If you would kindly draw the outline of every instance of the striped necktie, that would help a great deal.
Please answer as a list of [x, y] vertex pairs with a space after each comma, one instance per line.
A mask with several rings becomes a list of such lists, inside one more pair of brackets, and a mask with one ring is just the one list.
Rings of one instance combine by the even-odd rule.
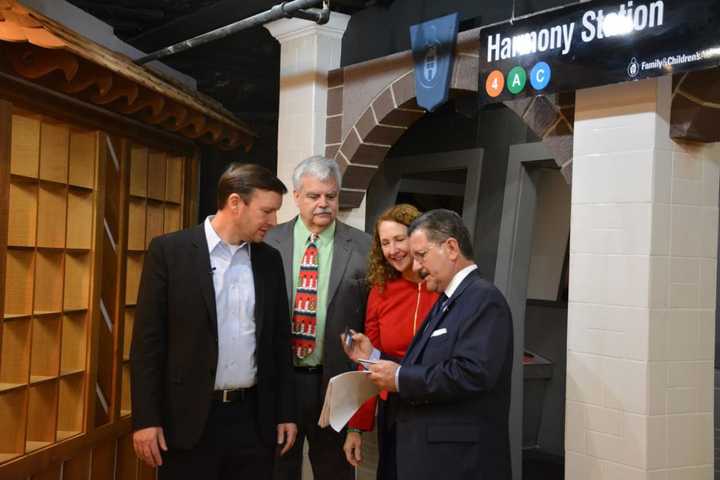
[[319, 237], [316, 233], [311, 235], [300, 265], [298, 286], [297, 286], [293, 310], [291, 345], [295, 356], [300, 359], [304, 358], [314, 352], [316, 337], [316, 319], [318, 279], [318, 249], [316, 244]]

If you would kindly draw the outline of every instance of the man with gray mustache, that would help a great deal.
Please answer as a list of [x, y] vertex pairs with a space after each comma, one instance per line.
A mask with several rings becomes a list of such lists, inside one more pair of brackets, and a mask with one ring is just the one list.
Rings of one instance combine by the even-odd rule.
[[324, 400], [324, 395], [329, 379], [337, 374], [355, 369], [355, 365], [348, 359], [337, 340], [347, 327], [357, 331], [363, 330], [367, 296], [366, 278], [367, 260], [371, 239], [367, 234], [336, 220], [339, 203], [340, 173], [336, 161], [319, 156], [306, 159], [296, 166], [293, 176], [294, 199], [299, 211], [299, 216], [269, 231], [264, 241], [280, 251], [285, 269], [288, 299], [291, 308], [292, 328], [292, 345], [298, 408], [298, 440], [288, 453], [277, 460], [274, 475], [275, 480], [301, 480], [303, 441], [308, 439], [310, 460], [315, 480], [354, 480], [353, 467], [347, 462], [342, 448], [346, 432], [337, 433], [331, 429], [321, 429], [317, 424]]

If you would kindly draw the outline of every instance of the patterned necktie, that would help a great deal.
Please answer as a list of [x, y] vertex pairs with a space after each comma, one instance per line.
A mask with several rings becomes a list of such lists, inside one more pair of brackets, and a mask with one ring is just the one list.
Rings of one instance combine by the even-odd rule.
[[318, 234], [311, 235], [300, 265], [298, 286], [296, 292], [293, 311], [291, 343], [294, 355], [301, 360], [312, 353], [315, 349], [317, 296], [318, 284], [318, 249], [316, 245]]

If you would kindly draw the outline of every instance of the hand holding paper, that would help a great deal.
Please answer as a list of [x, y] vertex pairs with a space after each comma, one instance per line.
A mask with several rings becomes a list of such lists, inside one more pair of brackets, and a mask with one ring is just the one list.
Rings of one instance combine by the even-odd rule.
[[329, 425], [336, 431], [340, 431], [365, 401], [379, 393], [378, 389], [369, 378], [369, 371], [354, 371], [341, 374], [331, 378], [328, 385], [325, 397], [325, 401], [319, 418], [318, 425], [323, 428]]

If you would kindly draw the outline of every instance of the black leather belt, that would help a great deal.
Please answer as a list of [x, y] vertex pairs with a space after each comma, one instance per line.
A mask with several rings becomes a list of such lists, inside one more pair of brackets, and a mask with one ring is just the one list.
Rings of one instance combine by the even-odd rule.
[[232, 403], [245, 400], [250, 394], [254, 392], [255, 387], [251, 387], [249, 388], [241, 388], [229, 390], [217, 390], [213, 391], [212, 399], [221, 403]]
[[294, 368], [295, 372], [301, 373], [316, 374], [320, 374], [324, 371], [322, 365], [318, 365], [316, 366], [295, 366]]

